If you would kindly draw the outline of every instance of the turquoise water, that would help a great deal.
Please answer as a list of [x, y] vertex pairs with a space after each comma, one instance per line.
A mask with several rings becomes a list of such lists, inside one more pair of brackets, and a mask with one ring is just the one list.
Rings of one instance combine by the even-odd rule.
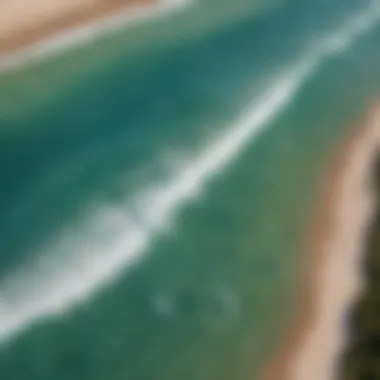
[[224, 380], [256, 379], [270, 358], [294, 316], [304, 260], [304, 236], [320, 183], [335, 148], [377, 97], [380, 83], [380, 29], [377, 25], [380, 11], [375, 2], [353, 0], [330, 2], [295, 0], [264, 5], [243, 0], [235, 3], [208, 1], [201, 1], [175, 15], [110, 36], [84, 47], [0, 78], [0, 150], [1, 187], [0, 208], [0, 378], [9, 380], [144, 379]]

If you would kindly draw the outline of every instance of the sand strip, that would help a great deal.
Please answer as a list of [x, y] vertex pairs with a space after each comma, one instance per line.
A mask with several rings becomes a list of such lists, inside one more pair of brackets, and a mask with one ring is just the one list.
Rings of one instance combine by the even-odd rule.
[[3, 0], [0, 4], [0, 54], [7, 52], [37, 41], [50, 34], [54, 34], [58, 31], [71, 28], [121, 10], [127, 8], [139, 6], [147, 6], [158, 0], [46, 0], [35, 0], [31, 1], [25, 0]]
[[[66, 5], [56, 9], [45, 8], [28, 20], [28, 13], [22, 14], [25, 10], [19, 10], [20, 16], [13, 8], [9, 7], [8, 11], [4, 12], [7, 8], [6, 3], [14, 0], [5, 0], [4, 6], [0, 1], [0, 15], [15, 22], [2, 24], [0, 16], [0, 71], [10, 70], [57, 53], [73, 46], [89, 43], [102, 36], [128, 26], [162, 16], [179, 9], [191, 3], [191, 0], [129, 0], [125, 1], [119, 0], [82, 0], [73, 2], [82, 3], [82, 7], [76, 6], [69, 7]], [[50, 0], [51, 3], [61, 4], [61, 0]], [[65, 2], [72, 4], [73, 0]], [[92, 1], [92, 7], [88, 6]], [[25, 0], [16, 0], [20, 2]], [[46, 0], [37, 0], [43, 2]]]
[[362, 280], [358, 270], [367, 226], [375, 210], [374, 203], [369, 184], [371, 165], [375, 157], [375, 153], [380, 145], [380, 110], [377, 108], [372, 111], [362, 127], [344, 144], [326, 179], [320, 202], [318, 203], [309, 238], [308, 248], [310, 260], [305, 291], [302, 296], [300, 316], [275, 360], [264, 373], [263, 378], [267, 380], [331, 380], [335, 378], [337, 358], [346, 343], [345, 316], [351, 304], [362, 287]]

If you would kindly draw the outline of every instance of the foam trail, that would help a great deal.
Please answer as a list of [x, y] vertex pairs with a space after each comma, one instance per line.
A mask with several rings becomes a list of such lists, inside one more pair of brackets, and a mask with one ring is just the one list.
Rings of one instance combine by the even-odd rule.
[[[79, 232], [74, 227], [72, 233], [68, 232], [44, 251], [39, 253], [37, 261], [23, 267], [12, 273], [0, 283], [0, 340], [4, 341], [39, 318], [51, 315], [64, 313], [93, 294], [103, 286], [142, 258], [150, 244], [153, 237], [165, 230], [180, 206], [190, 199], [198, 196], [209, 179], [227, 167], [245, 146], [251, 143], [259, 134], [284, 108], [293, 99], [300, 87], [316, 70], [321, 62], [330, 56], [341, 52], [356, 38], [377, 23], [380, 13], [380, 9], [375, 2], [373, 7], [345, 23], [340, 29], [321, 40], [292, 66], [269, 82], [267, 88], [248, 111], [223, 134], [206, 146], [199, 155], [189, 162], [168, 181], [151, 187], [123, 205], [105, 205], [89, 218], [88, 225]], [[50, 252], [55, 252], [56, 257], [51, 257]], [[138, 214], [138, 221], [132, 216]], [[335, 43], [339, 40], [345, 43]], [[134, 214], [129, 211], [132, 207]]]
[[159, 0], [153, 5], [128, 7], [123, 11], [119, 11], [112, 15], [85, 24], [66, 31], [59, 32], [31, 45], [11, 53], [3, 55], [0, 59], [0, 72], [18, 68], [26, 64], [32, 63], [64, 51], [72, 47], [92, 42], [105, 34], [114, 32], [127, 26], [132, 26], [138, 23], [145, 22], [154, 18], [161, 17], [192, 4], [192, 0]]

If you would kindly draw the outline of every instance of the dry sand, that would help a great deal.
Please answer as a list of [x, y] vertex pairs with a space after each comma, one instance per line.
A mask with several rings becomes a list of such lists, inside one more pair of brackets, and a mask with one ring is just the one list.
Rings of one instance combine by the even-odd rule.
[[320, 202], [318, 204], [309, 239], [308, 248], [310, 260], [308, 271], [308, 280], [301, 304], [300, 316], [275, 360], [264, 373], [263, 378], [267, 380], [331, 380], [335, 378], [337, 359], [346, 342], [347, 334], [345, 330], [345, 316], [362, 286], [362, 280], [359, 273], [359, 266], [361, 258], [361, 250], [367, 225], [374, 211], [374, 202], [369, 185], [371, 164], [380, 144], [380, 111], [378, 107], [372, 111], [362, 127], [344, 144], [326, 179]]

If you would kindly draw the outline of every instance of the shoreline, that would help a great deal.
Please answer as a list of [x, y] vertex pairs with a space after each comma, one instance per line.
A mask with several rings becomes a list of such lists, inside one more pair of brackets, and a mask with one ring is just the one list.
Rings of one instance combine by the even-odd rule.
[[22, 66], [56, 54], [69, 48], [93, 42], [97, 39], [108, 34], [129, 26], [167, 15], [172, 12], [191, 4], [192, 0], [137, 0], [112, 9], [107, 9], [93, 17], [87, 18], [79, 15], [79, 19], [74, 22], [66, 21], [64, 25], [44, 31], [44, 26], [41, 24], [41, 32], [35, 40], [14, 41], [13, 45], [9, 41], [9, 45], [6, 49], [0, 45], [0, 74], [5, 71], [16, 69]]
[[137, 6], [141, 6], [145, 7], [155, 3], [159, 0], [79, 0], [75, 1], [65, 0], [55, 0], [51, 1], [43, 0], [34, 0], [33, 6], [26, 4], [26, 0], [8, 0], [0, 5], [0, 54], [5, 54], [13, 52], [21, 47], [33, 44], [49, 35], [64, 31], [95, 20], [127, 8], [132, 9]]
[[285, 338], [274, 358], [264, 370], [262, 378], [266, 380], [334, 380], [337, 361], [337, 357], [345, 346], [347, 337], [343, 322], [351, 304], [355, 299], [362, 287], [362, 280], [359, 274], [358, 265], [361, 258], [361, 249], [365, 239], [366, 226], [374, 212], [373, 201], [368, 184], [371, 166], [380, 142], [380, 127], [375, 124], [380, 122], [380, 107], [373, 107], [364, 120], [362, 127], [356, 128], [339, 146], [338, 153], [321, 184], [322, 188], [318, 197], [310, 228], [307, 234], [307, 245], [306, 272], [301, 274], [301, 285], [305, 286], [301, 294], [295, 322], [289, 333], [285, 334]]

